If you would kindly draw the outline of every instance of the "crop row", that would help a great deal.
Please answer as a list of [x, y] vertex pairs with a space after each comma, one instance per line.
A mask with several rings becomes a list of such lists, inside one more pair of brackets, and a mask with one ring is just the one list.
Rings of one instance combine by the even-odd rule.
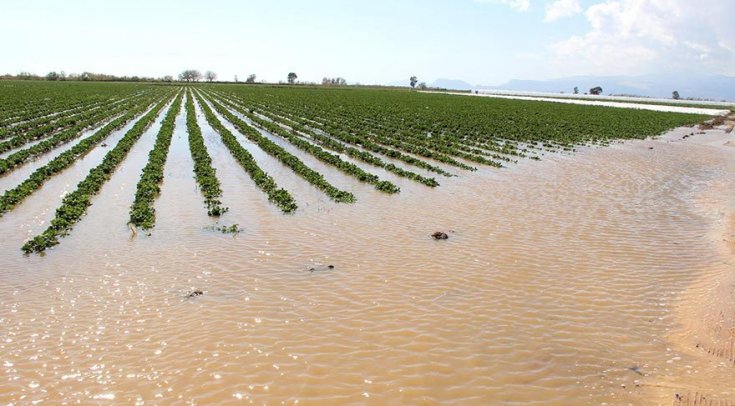
[[316, 128], [330, 137], [350, 145], [358, 146], [366, 150], [394, 159], [399, 160], [407, 164], [448, 177], [454, 176], [452, 174], [437, 166], [403, 153], [394, 149], [388, 148], [370, 140], [358, 134], [353, 134], [346, 131], [338, 130], [334, 130], [328, 134], [324, 129], [324, 125], [316, 122], [293, 114], [286, 110], [272, 109], [266, 111], [275, 111], [279, 116], [288, 118], [294, 122], [299, 124], [308, 129]]
[[48, 124], [66, 117], [78, 114], [78, 113], [112, 106], [123, 102], [129, 99], [142, 96], [155, 90], [153, 89], [147, 89], [145, 90], [129, 94], [113, 95], [106, 98], [102, 96], [79, 101], [73, 104], [68, 105], [65, 109], [54, 111], [47, 111], [42, 114], [32, 118], [15, 122], [4, 126], [0, 126], [0, 141]]
[[127, 102], [111, 110], [99, 112], [94, 117], [84, 121], [45, 140], [32, 146], [18, 151], [10, 155], [5, 159], [0, 159], [0, 175], [12, 170], [29, 160], [31, 158], [50, 151], [57, 147], [81, 136], [86, 129], [94, 125], [98, 125], [116, 115], [123, 113], [136, 105], [143, 104], [150, 104], [154, 99], [152, 95], [141, 100], [135, 100]]
[[37, 190], [41, 188], [46, 181], [70, 166], [80, 158], [85, 155], [106, 138], [115, 131], [120, 129], [137, 116], [143, 113], [149, 107], [142, 105], [129, 111], [124, 115], [117, 118], [103, 127], [68, 150], [64, 152], [43, 166], [37, 169], [26, 179], [14, 188], [6, 191], [0, 197], [0, 216], [11, 210], [26, 198]]
[[377, 167], [382, 168], [401, 177], [407, 178], [431, 187], [439, 186], [439, 183], [433, 178], [428, 178], [411, 171], [403, 169], [391, 163], [387, 163], [378, 157], [366, 151], [349, 146], [328, 136], [321, 134], [302, 124], [294, 120], [278, 115], [266, 110], [259, 110], [251, 109], [250, 113], [262, 115], [277, 124], [285, 126], [292, 130], [292, 134], [298, 135], [311, 140], [326, 148], [339, 153], [345, 154], [353, 158]]
[[[362, 133], [375, 138], [376, 141], [413, 153], [421, 155], [428, 158], [435, 159], [450, 165], [472, 170], [472, 168], [457, 161], [453, 158], [460, 158], [472, 162], [495, 167], [502, 167], [501, 161], [511, 162], [511, 159], [495, 152], [486, 151], [452, 140], [448, 140], [440, 135], [432, 132], [412, 133], [409, 128], [405, 128], [403, 119], [391, 125], [380, 124], [378, 120], [362, 116], [358, 117], [339, 110], [326, 112], [319, 112], [323, 125], [338, 125], [356, 134]], [[311, 114], [309, 106], [303, 106], [307, 114]], [[400, 140], [399, 144], [389, 140]]]
[[321, 174], [305, 165], [301, 160], [261, 134], [229, 111], [216, 101], [210, 98], [211, 103], [215, 110], [236, 127], [243, 135], [256, 144], [264, 151], [277, 159], [311, 184], [323, 191], [332, 199], [337, 202], [350, 203], [357, 201], [352, 193], [338, 189], [329, 183]]
[[100, 101], [98, 100], [68, 100], [68, 104], [64, 104], [57, 107], [42, 106], [31, 104], [25, 104], [14, 102], [12, 111], [9, 109], [4, 115], [5, 118], [0, 122], [0, 127], [3, 131], [0, 135], [5, 136], [6, 131], [12, 130], [25, 124], [31, 124], [54, 118], [79, 108]]
[[435, 178], [429, 178], [397, 166], [391, 163], [387, 163], [380, 158], [364, 150], [349, 146], [342, 142], [338, 141], [333, 138], [317, 132], [308, 127], [288, 118], [279, 116], [264, 110], [253, 110], [253, 113], [258, 113], [276, 122], [287, 126], [292, 129], [298, 134], [303, 134], [321, 145], [339, 153], [343, 153], [351, 157], [380, 168], [382, 168], [401, 177], [407, 178], [430, 187], [435, 187], [440, 185]]
[[145, 230], [153, 228], [155, 224], [155, 209], [153, 205], [155, 199], [160, 193], [160, 186], [164, 177], [163, 172], [175, 127], [175, 120], [181, 108], [182, 94], [180, 93], [170, 107], [162, 123], [153, 148], [150, 152], [147, 164], [142, 171], [141, 177], [137, 185], [135, 198], [130, 210], [130, 223]]
[[[422, 146], [414, 146], [399, 139], [387, 136], [382, 136], [363, 131], [357, 132], [344, 120], [337, 120], [310, 121], [314, 127], [342, 141], [361, 146], [373, 152], [377, 152], [392, 158], [399, 159], [407, 163], [448, 176], [453, 176], [443, 169], [407, 154], [413, 154], [428, 158], [466, 170], [476, 170], [476, 168], [469, 166], [441, 153], [435, 152]], [[290, 111], [298, 111], [301, 106], [291, 106]]]
[[432, 122], [423, 127], [424, 122], [417, 120], [415, 116], [398, 116], [381, 114], [379, 109], [364, 109], [361, 117], [353, 116], [349, 110], [339, 109], [332, 111], [333, 117], [340, 117], [350, 119], [355, 119], [371, 128], [377, 128], [398, 133], [406, 133], [410, 136], [416, 136], [420, 139], [425, 139], [430, 136], [432, 143], [440, 145], [444, 147], [457, 149], [467, 153], [491, 156], [497, 159], [504, 160], [511, 159], [497, 154], [497, 152], [517, 157], [516, 146], [501, 139], [493, 140], [487, 143], [477, 142], [472, 135], [458, 136], [454, 128], [447, 128], [441, 124]]
[[231, 102], [226, 102], [232, 108], [244, 115], [256, 126], [274, 135], [280, 136], [298, 148], [310, 154], [319, 160], [333, 166], [343, 172], [363, 182], [373, 185], [378, 190], [387, 193], [396, 193], [400, 192], [400, 188], [391, 182], [383, 180], [381, 181], [378, 176], [368, 173], [353, 163], [342, 160], [338, 155], [328, 153], [318, 146], [299, 137], [292, 133], [285, 130], [277, 124], [262, 119], [243, 108], [239, 105]]
[[191, 92], [188, 90], [185, 108], [189, 146], [194, 163], [194, 169], [195, 177], [205, 199], [204, 201], [210, 216], [219, 216], [225, 213], [228, 209], [224, 207], [219, 199], [223, 193], [216, 175], [216, 171], [212, 166], [212, 160], [206, 148], [202, 134], [196, 118], [195, 108]]
[[5, 128], [36, 120], [42, 120], [47, 117], [66, 114], [70, 111], [87, 103], [97, 103], [115, 99], [129, 98], [133, 95], [151, 91], [154, 87], [138, 84], [74, 83], [68, 82], [62, 83], [27, 81], [3, 81], [3, 89], [0, 93], [0, 118], [0, 128]]
[[58, 244], [60, 238], [68, 234], [77, 222], [83, 217], [91, 203], [92, 198], [97, 194], [123, 161], [134, 145], [147, 129], [153, 123], [160, 112], [168, 102], [168, 97], [159, 103], [139, 120], [105, 156], [101, 164], [92, 169], [84, 180], [79, 183], [74, 191], [64, 197], [61, 205], [56, 211], [55, 216], [50, 225], [46, 230], [23, 245], [22, 250], [27, 253], [39, 253]]
[[[109, 116], [111, 111], [116, 112], [121, 111], [119, 105], [117, 109], [106, 109], [103, 105], [101, 109], [93, 109], [72, 115], [66, 115], [45, 125], [18, 134], [7, 140], [0, 143], [0, 153], [6, 152], [12, 149], [21, 147], [29, 142], [41, 139], [50, 135], [57, 131], [72, 128], [86, 128]], [[128, 104], [134, 102], [132, 99]]]
[[252, 155], [243, 147], [239, 143], [234, 135], [226, 128], [221, 123], [207, 103], [198, 96], [199, 103], [210, 126], [219, 134], [224, 144], [235, 159], [249, 175], [256, 185], [264, 192], [268, 195], [268, 200], [275, 204], [285, 213], [289, 213], [294, 212], [297, 208], [297, 204], [289, 192], [284, 189], [278, 187], [274, 179], [260, 168]]
[[698, 115], [576, 105], [532, 101], [468, 97], [390, 90], [366, 89], [362, 88], [334, 89], [312, 87], [292, 88], [278, 87], [213, 86], [209, 88], [235, 96], [243, 100], [265, 104], [288, 110], [299, 116], [324, 122], [330, 126], [366, 136], [379, 135], [375, 140], [394, 139], [438, 151], [448, 147], [471, 155], [476, 147], [512, 157], [540, 150], [572, 150], [576, 145], [606, 144], [614, 140], [641, 138], [658, 135], [672, 128], [699, 123], [706, 117]]
[[394, 148], [404, 152], [435, 160], [461, 169], [474, 171], [476, 168], [459, 161], [454, 156], [491, 166], [501, 167], [499, 163], [459, 152], [449, 148], [442, 147], [432, 140], [418, 139], [397, 131], [386, 131], [373, 127], [364, 125], [356, 118], [333, 117], [333, 113], [321, 112], [322, 117], [330, 117], [323, 121], [323, 127], [326, 132], [333, 132], [337, 130], [347, 131], [353, 134], [363, 134], [367, 139], [385, 146]]
[[[519, 156], [512, 143], [503, 148], [496, 142], [482, 144], [462, 138], [452, 137], [448, 131], [436, 132], [415, 132], [412, 127], [405, 127], [405, 121], [393, 122], [375, 119], [371, 117], [360, 117], [362, 129], [377, 129], [384, 132], [394, 132], [403, 139], [411, 139], [423, 142], [430, 138], [431, 143], [426, 146], [438, 151], [474, 162], [487, 165], [496, 166], [496, 162], [486, 162], [494, 160], [498, 161], [513, 162], [513, 159], [505, 155]], [[492, 158], [487, 160], [482, 156]]]
[[62, 112], [54, 113], [31, 120], [20, 122], [6, 128], [0, 128], [0, 140], [4, 140], [12, 137], [41, 127], [70, 116], [86, 111], [90, 111], [96, 108], [102, 107], [106, 104], [108, 105], [117, 101], [111, 98], [110, 100], [102, 102], [82, 102], [71, 108]]

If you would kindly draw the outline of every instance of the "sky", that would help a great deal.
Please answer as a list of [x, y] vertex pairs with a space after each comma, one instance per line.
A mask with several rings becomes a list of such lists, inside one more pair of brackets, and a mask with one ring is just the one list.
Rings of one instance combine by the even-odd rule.
[[496, 85], [511, 79], [546, 79], [579, 75], [716, 74], [735, 76], [735, 24], [731, 21], [733, 0], [246, 0], [171, 1], [141, 0], [114, 1], [0, 0], [0, 43], [2, 50], [0, 73], [16, 74], [23, 71], [44, 75], [50, 71], [111, 73], [116, 75], [175, 76], [184, 69], [213, 70], [221, 80], [245, 79], [250, 73], [265, 81], [285, 80], [288, 72], [296, 72], [302, 81], [321, 81], [321, 77], [344, 77], [351, 83], [382, 84], [403, 80], [413, 75], [428, 82], [438, 78], [462, 79], [472, 84]]

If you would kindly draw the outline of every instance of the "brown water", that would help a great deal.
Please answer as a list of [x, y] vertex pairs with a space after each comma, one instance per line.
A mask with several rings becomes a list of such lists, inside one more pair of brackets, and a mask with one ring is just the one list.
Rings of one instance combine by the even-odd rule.
[[[442, 181], [435, 190], [380, 172], [403, 189], [399, 196], [386, 196], [312, 160], [304, 159], [336, 185], [355, 192], [358, 204], [335, 204], [251, 144], [245, 144], [264, 168], [297, 199], [300, 207], [296, 215], [282, 216], [255, 187], [200, 116], [200, 124], [224, 189], [223, 203], [231, 208], [219, 223], [240, 225], [245, 231], [233, 237], [204, 229], [211, 224], [192, 176], [183, 115], [179, 116], [158, 208], [158, 225], [151, 235], [132, 238], [126, 224], [135, 186], [161, 119], [142, 138], [69, 237], [47, 255], [24, 257], [19, 249], [24, 239], [45, 229], [62, 197], [103, 155], [94, 152], [0, 220], [0, 404], [63, 403], [212, 404], [233, 402], [283, 404], [671, 404], [676, 394], [705, 393], [719, 399], [735, 399], [735, 366], [727, 359], [696, 348], [702, 336], [716, 348], [721, 332], [704, 320], [721, 310], [722, 301], [706, 295], [733, 274], [733, 260], [722, 239], [735, 198], [735, 148], [722, 146], [731, 136], [715, 131], [681, 141], [682, 129], [655, 141], [639, 141], [529, 161], [504, 170], [485, 170]], [[449, 241], [432, 241], [430, 232], [451, 229]], [[335, 270], [309, 272], [310, 267], [332, 264]], [[194, 288], [205, 291], [199, 298], [184, 298]]]

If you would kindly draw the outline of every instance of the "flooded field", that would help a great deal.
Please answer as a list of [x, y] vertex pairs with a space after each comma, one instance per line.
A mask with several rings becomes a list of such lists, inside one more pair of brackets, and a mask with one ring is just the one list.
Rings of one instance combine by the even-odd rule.
[[[52, 179], [17, 208], [0, 219], [0, 403], [220, 404], [235, 402], [266, 404], [684, 404], [702, 393], [710, 399], [735, 401], [735, 373], [732, 349], [733, 209], [735, 205], [735, 150], [733, 136], [717, 129], [682, 140], [692, 129], [678, 129], [657, 140], [628, 141], [603, 148], [581, 148], [575, 153], [549, 153], [541, 161], [523, 160], [507, 168], [463, 172], [432, 189], [381, 170], [374, 171], [402, 188], [400, 195], [386, 195], [282, 143], [337, 186], [360, 196], [355, 205], [337, 204], [225, 124], [262, 167], [301, 204], [296, 214], [282, 215], [235, 162], [197, 108], [204, 139], [222, 185], [222, 203], [231, 210], [216, 221], [208, 217], [192, 173], [183, 109], [177, 118], [160, 197], [155, 204], [158, 222], [153, 233], [132, 236], [127, 221], [136, 186], [163, 115], [145, 132], [69, 236], [44, 256], [21, 254], [23, 242], [46, 229], [62, 199], [104, 156], [101, 146]], [[233, 237], [207, 228], [216, 225], [238, 225], [243, 231]], [[446, 230], [450, 239], [436, 242], [429, 234]], [[13, 187], [14, 178], [4, 177], [2, 187]], [[112, 134], [110, 140], [120, 139], [126, 128]]]

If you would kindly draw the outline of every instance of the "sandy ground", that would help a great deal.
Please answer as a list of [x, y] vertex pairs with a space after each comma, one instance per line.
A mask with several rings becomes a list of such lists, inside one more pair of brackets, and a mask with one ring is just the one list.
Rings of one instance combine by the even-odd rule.
[[[735, 202], [722, 196], [732, 196], [723, 184], [715, 183], [701, 196], [697, 204], [702, 212], [712, 214], [719, 219], [707, 237], [721, 252], [725, 268], [705, 274], [682, 293], [679, 303], [675, 311], [681, 328], [670, 335], [669, 339], [672, 346], [683, 353], [693, 355], [698, 360], [689, 366], [692, 373], [687, 384], [688, 388], [678, 393], [673, 404], [677, 406], [692, 405], [735, 405], [735, 393], [732, 388], [718, 391], [712, 386], [707, 377], [716, 376], [732, 376], [732, 369], [735, 364]], [[725, 140], [715, 140], [711, 145], [720, 144], [726, 147], [735, 147], [732, 135], [732, 119], [728, 118], [717, 128], [725, 133]], [[670, 392], [671, 388], [679, 386], [662, 378], [655, 387], [664, 392]]]
[[648, 104], [614, 101], [585, 100], [573, 99], [567, 99], [552, 97], [529, 96], [494, 94], [478, 94], [466, 93], [444, 92], [428, 92], [431, 93], [441, 93], [454, 95], [480, 97], [486, 97], [508, 99], [538, 101], [543, 101], [559, 103], [583, 105], [589, 105], [611, 107], [637, 109], [666, 112], [712, 115], [712, 116], [729, 114], [731, 110], [725, 109], [717, 109], [693, 107]]

